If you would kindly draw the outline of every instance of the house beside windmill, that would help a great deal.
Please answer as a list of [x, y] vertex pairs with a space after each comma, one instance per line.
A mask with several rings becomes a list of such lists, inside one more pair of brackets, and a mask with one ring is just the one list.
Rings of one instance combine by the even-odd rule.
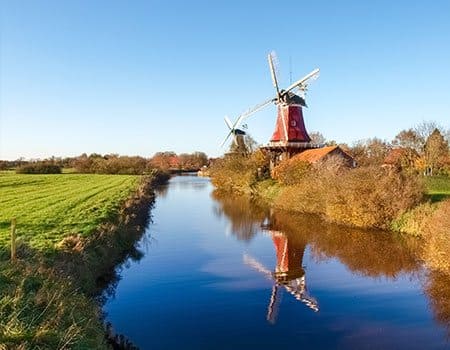
[[346, 152], [339, 146], [328, 146], [315, 149], [309, 149], [302, 152], [293, 157], [294, 160], [307, 162], [313, 164], [333, 159], [337, 159], [341, 161], [345, 165], [349, 167], [356, 167], [356, 162], [352, 156]]
[[398, 147], [399, 148], [394, 148], [389, 151], [383, 162], [382, 167], [385, 168], [397, 169], [398, 170], [405, 168], [413, 168], [420, 157], [418, 153], [414, 149]]

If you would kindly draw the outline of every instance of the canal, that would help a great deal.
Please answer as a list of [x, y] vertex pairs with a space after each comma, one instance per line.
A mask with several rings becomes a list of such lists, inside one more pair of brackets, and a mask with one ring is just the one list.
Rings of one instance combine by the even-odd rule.
[[123, 334], [141, 349], [271, 349], [275, 348], [346, 349], [444, 349], [450, 347], [448, 326], [450, 318], [450, 282], [423, 269], [418, 257], [420, 242], [400, 238], [386, 232], [357, 230], [328, 224], [317, 218], [272, 210], [246, 199], [215, 195], [208, 179], [192, 176], [179, 176], [171, 179], [168, 185], [160, 190], [152, 214], [152, 221], [138, 247], [142, 253], [119, 268], [120, 279], [104, 307], [106, 318], [118, 333]]

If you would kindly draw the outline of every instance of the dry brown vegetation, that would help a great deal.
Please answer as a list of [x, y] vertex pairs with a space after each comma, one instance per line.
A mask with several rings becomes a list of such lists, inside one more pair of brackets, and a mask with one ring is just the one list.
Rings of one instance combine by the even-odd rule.
[[441, 324], [446, 327], [447, 333], [450, 337], [450, 298], [448, 297], [450, 294], [450, 275], [441, 273], [439, 272], [433, 271], [428, 274], [424, 289], [429, 298], [429, 304], [433, 312], [434, 318]]
[[[325, 161], [318, 164], [312, 165], [292, 159], [283, 162], [274, 169], [273, 174], [278, 183], [279, 190], [271, 200], [276, 207], [294, 211], [320, 214], [332, 221], [359, 227], [374, 227], [386, 229], [390, 227], [391, 222], [401, 214], [417, 205], [423, 198], [424, 188], [419, 176], [377, 166], [369, 166], [349, 169], [337, 158], [332, 157]], [[261, 152], [257, 152], [250, 156], [230, 155], [216, 161], [211, 170], [212, 183], [221, 191], [261, 195], [261, 179], [268, 177], [267, 170], [267, 160]]]
[[450, 200], [446, 200], [438, 203], [425, 202], [402, 215], [394, 221], [392, 227], [394, 230], [416, 236], [421, 238], [423, 248], [421, 256], [425, 263], [430, 269], [450, 274], [450, 262], [449, 258], [450, 252]]
[[277, 167], [275, 167], [272, 173], [273, 178], [280, 182], [281, 184], [286, 185], [293, 185], [301, 182], [305, 177], [311, 170], [311, 164], [307, 162], [303, 161], [298, 161], [294, 158], [292, 158], [280, 163]]
[[137, 156], [133, 157], [113, 155], [107, 155], [103, 156], [95, 154], [91, 154], [90, 157], [84, 154], [73, 160], [72, 165], [78, 173], [113, 174], [128, 174], [136, 175], [147, 174], [151, 172], [153, 168], [147, 159]]
[[424, 260], [431, 269], [444, 271], [450, 274], [450, 261], [449, 257], [450, 251], [450, 200], [446, 200], [438, 205], [437, 208], [432, 215], [428, 217], [424, 226], [423, 233], [423, 237], [426, 242], [423, 255], [424, 255]]
[[210, 169], [210, 174], [212, 182], [220, 191], [238, 193], [242, 194], [244, 193], [248, 194], [252, 193], [254, 187], [259, 180], [268, 177], [268, 162], [265, 155], [261, 151], [257, 151], [250, 155], [234, 154], [227, 155], [222, 158], [216, 160]]
[[321, 214], [333, 221], [353, 226], [387, 228], [392, 220], [405, 211], [418, 204], [423, 197], [423, 186], [417, 177], [407, 176], [403, 173], [378, 167], [362, 167], [355, 169], [344, 168], [336, 159], [332, 159], [301, 173], [303, 174], [297, 178], [292, 177], [292, 166], [278, 169], [278, 177], [290, 185], [283, 188], [275, 201], [275, 205], [284, 209]]
[[16, 169], [16, 173], [23, 174], [60, 174], [62, 171], [62, 167], [56, 164], [51, 163], [51, 162], [44, 161], [40, 161], [38, 162], [34, 162], [26, 164], [20, 166]]

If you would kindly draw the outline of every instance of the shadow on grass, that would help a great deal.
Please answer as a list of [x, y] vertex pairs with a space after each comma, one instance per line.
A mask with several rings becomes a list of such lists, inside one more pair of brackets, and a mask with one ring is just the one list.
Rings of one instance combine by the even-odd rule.
[[433, 203], [439, 202], [450, 198], [450, 194], [446, 193], [437, 193], [433, 194], [429, 194], [425, 197]]

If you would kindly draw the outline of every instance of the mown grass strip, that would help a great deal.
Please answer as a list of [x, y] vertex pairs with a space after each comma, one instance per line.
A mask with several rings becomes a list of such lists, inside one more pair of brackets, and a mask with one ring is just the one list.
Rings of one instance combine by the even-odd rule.
[[450, 177], [446, 176], [434, 176], [432, 177], [425, 177], [425, 181], [427, 192], [427, 194], [430, 198], [432, 202], [435, 202], [450, 198]]
[[121, 204], [137, 187], [139, 180], [139, 176], [127, 175], [95, 175], [87, 174], [35, 175], [23, 175], [11, 173], [1, 173], [0, 178], [0, 248], [5, 248], [9, 243], [9, 228], [11, 219], [17, 216], [17, 229], [18, 237], [33, 248], [41, 250], [51, 248], [68, 234], [76, 234], [87, 235], [93, 232], [99, 225], [115, 216]]

